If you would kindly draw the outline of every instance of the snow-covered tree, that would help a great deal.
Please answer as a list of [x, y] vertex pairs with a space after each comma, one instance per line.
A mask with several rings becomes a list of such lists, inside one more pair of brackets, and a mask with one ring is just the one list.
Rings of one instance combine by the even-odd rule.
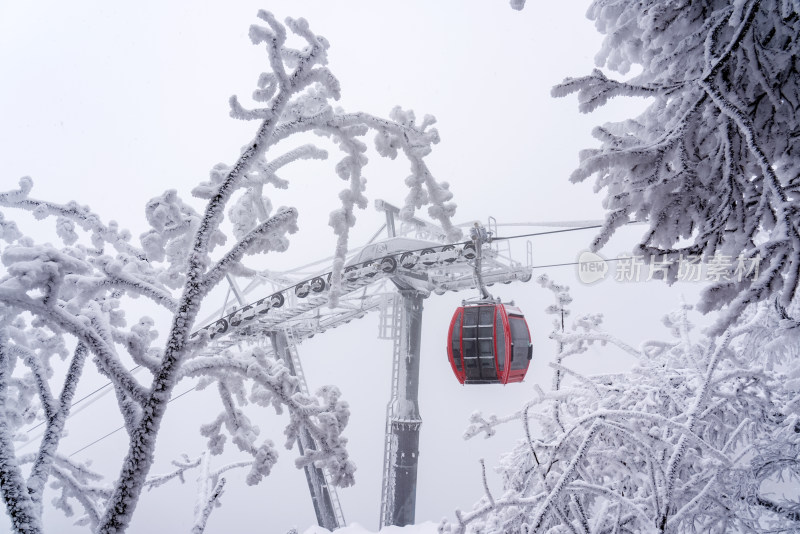
[[[512, 421], [521, 422], [522, 440], [500, 463], [504, 489], [495, 496], [484, 480], [487, 495], [470, 512], [457, 512], [458, 522], [442, 524], [442, 532], [640, 533], [653, 532], [794, 532], [800, 529], [800, 433], [800, 325], [765, 303], [752, 307], [719, 338], [692, 333], [689, 304], [663, 318], [672, 335], [669, 340], [645, 342], [637, 349], [602, 330], [600, 314], [583, 315], [561, 327], [570, 299], [566, 288], [542, 278], [542, 284], [555, 292], [556, 302], [548, 311], [559, 315], [552, 336], [559, 346], [551, 392], [541, 391], [518, 412], [502, 417], [474, 413], [465, 437], [494, 434], [496, 426]], [[569, 362], [573, 356], [591, 354], [600, 345], [609, 345], [637, 359], [630, 373], [587, 377]]]
[[567, 79], [552, 90], [554, 97], [577, 92], [582, 112], [589, 112], [618, 96], [646, 97], [652, 102], [639, 117], [598, 127], [593, 132], [601, 147], [582, 151], [580, 167], [570, 177], [575, 183], [596, 175], [596, 190], [605, 189], [606, 224], [591, 246], [596, 250], [603, 246], [616, 229], [632, 220], [650, 223], [634, 252], [649, 261], [672, 262], [666, 277], [674, 281], [682, 259], [693, 258], [725, 262], [747, 273], [733, 272], [708, 287], [697, 309], [705, 312], [726, 307], [714, 330], [719, 333], [749, 305], [778, 293], [785, 308], [796, 295], [800, 276], [800, 219], [798, 215], [798, 188], [800, 181], [800, 3], [792, 0], [739, 0], [669, 1], [595, 0], [587, 13], [606, 38], [596, 58], [598, 65], [625, 74], [633, 70], [631, 78], [616, 81], [597, 69], [589, 76]]
[[[265, 48], [270, 70], [260, 76], [253, 98], [256, 108], [246, 109], [235, 96], [230, 100], [232, 117], [256, 122], [256, 133], [233, 164], [218, 164], [191, 193], [207, 203], [198, 211], [172, 189], [146, 203], [147, 230], [134, 245], [130, 233], [76, 202], [61, 205], [32, 197], [32, 179], [21, 178], [18, 189], [0, 194], [0, 240], [5, 241], [0, 256], [4, 269], [0, 282], [0, 490], [16, 533], [40, 533], [43, 493], [48, 480], [60, 492], [54, 503], [70, 514], [76, 501], [83, 510], [82, 521], [101, 533], [123, 532], [127, 529], [142, 490], [182, 476], [187, 469], [200, 468], [199, 495], [194, 532], [201, 532], [224, 487], [223, 472], [234, 467], [249, 467], [248, 484], [259, 483], [277, 459], [277, 450], [246, 417], [241, 407], [248, 403], [289, 411], [286, 445], [291, 448], [301, 431], [309, 433], [318, 445], [296, 461], [299, 467], [309, 463], [328, 469], [337, 485], [352, 484], [354, 467], [347, 455], [343, 433], [349, 413], [335, 386], [322, 388], [314, 397], [297, 392], [297, 380], [280, 360], [269, 358], [258, 345], [242, 352], [207, 353], [211, 335], [208, 330], [193, 334], [197, 312], [210, 291], [229, 275], [256, 276], [264, 267], [263, 254], [288, 248], [287, 236], [297, 228], [298, 210], [284, 207], [273, 210], [264, 186], [286, 188], [290, 184], [277, 175], [283, 167], [298, 160], [327, 158], [327, 152], [309, 143], [286, 151], [280, 147], [307, 131], [335, 143], [344, 154], [334, 171], [348, 186], [338, 195], [341, 203], [331, 214], [330, 224], [338, 238], [330, 292], [336, 294], [356, 207], [365, 208], [365, 134], [374, 132], [377, 152], [393, 159], [401, 152], [410, 162], [409, 191], [401, 216], [409, 217], [423, 204], [455, 239], [460, 234], [449, 222], [455, 208], [446, 184], [435, 181], [423, 160], [439, 137], [428, 115], [418, 125], [412, 112], [395, 108], [387, 120], [364, 113], [348, 113], [331, 105], [339, 96], [339, 83], [326, 66], [329, 44], [302, 19], [279, 23], [268, 11], [257, 14], [263, 23], [249, 28], [252, 42]], [[106, 486], [86, 467], [60, 453], [58, 444], [87, 358], [111, 381], [130, 442], [118, 479]], [[222, 407], [219, 416], [202, 427], [210, 455], [221, 453], [228, 436], [247, 458], [239, 463], [212, 469], [208, 454], [176, 461], [173, 473], [149, 477], [160, 425], [177, 382], [196, 378], [200, 387], [216, 387]], [[36, 219], [53, 221], [62, 245], [39, 243], [22, 233], [10, 214], [16, 210], [30, 210]], [[22, 426], [43, 419], [46, 428], [37, 453], [19, 456], [14, 447]], [[125, 306], [135, 297], [171, 315], [171, 323], [159, 325], [146, 316], [128, 325]], [[56, 376], [56, 358], [69, 359], [66, 376]], [[287, 28], [302, 45], [299, 49], [290, 46]], [[233, 229], [225, 235], [225, 209]], [[147, 371], [137, 376], [129, 370], [133, 365]], [[159, 344], [156, 326], [167, 331]]]

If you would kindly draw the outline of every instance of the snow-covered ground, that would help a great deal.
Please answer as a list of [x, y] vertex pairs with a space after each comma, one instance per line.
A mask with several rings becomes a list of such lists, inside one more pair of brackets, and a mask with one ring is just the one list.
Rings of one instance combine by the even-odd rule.
[[[432, 522], [424, 522], [416, 525], [410, 525], [403, 527], [392, 526], [386, 527], [380, 530], [381, 534], [437, 534], [437, 524]], [[377, 532], [374, 530], [369, 530], [354, 522], [353, 524], [335, 531], [336, 534], [371, 534]], [[321, 527], [313, 526], [306, 530], [303, 534], [329, 534], [329, 531]]]

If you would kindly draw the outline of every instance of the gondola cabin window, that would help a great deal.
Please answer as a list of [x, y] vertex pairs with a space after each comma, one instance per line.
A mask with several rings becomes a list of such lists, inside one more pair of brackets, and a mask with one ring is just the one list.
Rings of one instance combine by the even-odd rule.
[[530, 336], [527, 324], [525, 320], [522, 316], [510, 315], [509, 321], [511, 337], [512, 357], [511, 370], [516, 370], [527, 369], [530, 360], [532, 356], [532, 346], [530, 340]]
[[480, 301], [473, 304], [464, 304], [456, 310], [451, 321], [448, 336], [448, 357], [455, 376], [463, 384], [488, 384], [520, 382], [524, 379], [532, 354], [531, 338], [527, 324], [519, 308], [511, 305], [490, 301]]

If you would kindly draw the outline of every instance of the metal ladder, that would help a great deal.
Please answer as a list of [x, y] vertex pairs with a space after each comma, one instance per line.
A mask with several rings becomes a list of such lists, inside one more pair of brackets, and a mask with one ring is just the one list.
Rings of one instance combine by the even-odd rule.
[[288, 328], [284, 330], [287, 341], [287, 353], [291, 360], [293, 373], [299, 380], [299, 390], [305, 395], [309, 395], [309, 391], [306, 378], [305, 377], [297, 348], [297, 344], [292, 330]]
[[[326, 493], [329, 500], [336, 525], [319, 524], [327, 528], [337, 528], [347, 526], [336, 488], [330, 481], [331, 477], [327, 469], [319, 469], [312, 466], [306, 466], [306, 474], [309, 485], [323, 486], [319, 488], [310, 488], [312, 495]], [[283, 331], [286, 338], [286, 352], [290, 359], [293, 373], [298, 379], [298, 385], [301, 392], [305, 395], [309, 395], [308, 385], [302, 367], [297, 346], [292, 330], [288, 328]], [[316, 447], [313, 438], [305, 432], [301, 432], [299, 443], [301, 455], [305, 449], [312, 449]], [[323, 480], [315, 480], [319, 477]]]
[[400, 320], [399, 316], [400, 312], [397, 295], [393, 294], [384, 295], [381, 305], [379, 319], [379, 324], [378, 339], [382, 339], [386, 340], [395, 339], [397, 331], [397, 326]]
[[384, 445], [384, 453], [380, 519], [379, 526], [386, 526], [391, 525], [391, 510], [388, 504], [393, 501], [393, 494], [395, 485], [394, 472], [391, 465], [394, 457], [396, 446], [391, 429], [391, 423], [394, 418], [393, 413], [394, 402], [398, 396], [399, 386], [400, 348], [400, 329], [402, 317], [402, 306], [401, 299], [395, 296], [392, 300], [391, 308], [387, 306], [387, 317], [381, 321], [381, 334], [390, 332], [389, 336], [382, 339], [393, 339], [391, 390], [390, 398], [387, 404]]

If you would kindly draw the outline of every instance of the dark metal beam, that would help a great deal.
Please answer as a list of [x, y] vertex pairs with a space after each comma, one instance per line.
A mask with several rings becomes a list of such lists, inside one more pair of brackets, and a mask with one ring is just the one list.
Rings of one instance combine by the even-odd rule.
[[382, 492], [388, 502], [382, 503], [383, 513], [381, 519], [382, 526], [391, 525], [402, 526], [415, 523], [416, 488], [419, 447], [419, 431], [422, 423], [418, 405], [418, 393], [423, 302], [424, 294], [411, 290], [401, 290], [402, 306], [400, 333], [399, 361], [397, 391], [393, 399], [387, 426], [391, 434], [390, 441], [392, 449], [389, 458], [391, 462], [390, 475], [383, 483], [391, 485]]

